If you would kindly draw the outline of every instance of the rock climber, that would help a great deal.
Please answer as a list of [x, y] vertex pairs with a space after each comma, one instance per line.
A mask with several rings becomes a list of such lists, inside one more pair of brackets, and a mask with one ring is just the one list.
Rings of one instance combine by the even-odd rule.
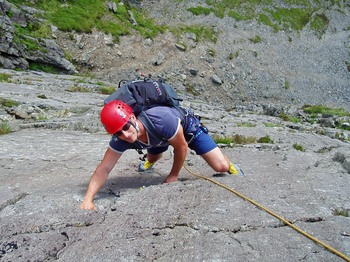
[[212, 138], [208, 133], [208, 129], [202, 124], [199, 117], [194, 115], [191, 109], [183, 108], [185, 114], [180, 112], [176, 108], [165, 106], [157, 106], [146, 110], [135, 116], [130, 106], [123, 102], [118, 100], [114, 100], [105, 105], [101, 111], [100, 118], [107, 132], [112, 135], [109, 145], [100, 164], [99, 164], [91, 177], [84, 199], [80, 206], [81, 209], [96, 210], [96, 206], [93, 202], [94, 197], [105, 183], [110, 173], [124, 152], [129, 149], [147, 149], [147, 156], [145, 161], [141, 161], [138, 172], [142, 172], [152, 169], [153, 165], [162, 157], [162, 153], [166, 151], [170, 145], [174, 150], [172, 167], [167, 177], [165, 178], [164, 183], [169, 183], [177, 181], [181, 169], [186, 157], [188, 148], [195, 151], [197, 155], [199, 155], [217, 172], [227, 172], [234, 175], [243, 175], [242, 170], [227, 159]]

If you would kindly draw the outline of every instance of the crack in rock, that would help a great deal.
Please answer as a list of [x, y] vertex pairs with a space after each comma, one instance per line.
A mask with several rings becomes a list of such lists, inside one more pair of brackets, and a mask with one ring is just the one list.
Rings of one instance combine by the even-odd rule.
[[84, 227], [88, 227], [94, 224], [95, 223], [87, 222], [78, 222], [74, 223], [56, 224], [43, 225], [33, 226], [25, 230], [20, 232], [14, 233], [14, 235], [23, 234], [35, 234], [40, 233], [53, 231], [58, 230], [75, 227], [77, 228]]
[[[155, 230], [174, 229], [178, 227], [186, 227], [196, 231], [201, 231], [213, 233], [228, 232], [237, 233], [244, 232], [248, 232], [260, 229], [261, 228], [278, 228], [287, 227], [288, 225], [281, 221], [280, 221], [276, 223], [271, 223], [267, 225], [247, 225], [245, 224], [232, 229], [213, 227], [208, 226], [204, 225], [201, 226], [189, 223], [175, 223], [171, 225], [167, 225], [161, 228], [157, 227], [158, 228], [152, 228]], [[296, 222], [315, 223], [325, 221], [325, 218], [319, 217], [311, 217], [307, 218], [300, 218], [294, 221], [295, 222], [289, 221], [291, 224], [295, 224]], [[157, 230], [156, 233], [153, 233], [154, 236], [159, 236], [160, 234]]]
[[30, 194], [26, 193], [22, 193], [20, 194], [19, 194], [12, 198], [8, 200], [4, 203], [0, 205], [0, 211], [1, 211], [8, 206], [16, 204], [16, 203]]

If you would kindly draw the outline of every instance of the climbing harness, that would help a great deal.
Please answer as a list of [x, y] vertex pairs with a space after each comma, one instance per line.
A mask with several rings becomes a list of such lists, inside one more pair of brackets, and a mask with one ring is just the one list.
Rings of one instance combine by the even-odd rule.
[[310, 235], [293, 224], [287, 220], [271, 211], [270, 210], [251, 199], [238, 192], [237, 191], [226, 186], [218, 182], [213, 179], [209, 178], [193, 172], [184, 164], [183, 163], [183, 167], [191, 174], [197, 177], [211, 182], [233, 193], [263, 210], [281, 221], [298, 232], [310, 239], [316, 243], [322, 246], [331, 252], [335, 254], [340, 257], [346, 261], [350, 262], [350, 258], [326, 244], [322, 242], [316, 238]]

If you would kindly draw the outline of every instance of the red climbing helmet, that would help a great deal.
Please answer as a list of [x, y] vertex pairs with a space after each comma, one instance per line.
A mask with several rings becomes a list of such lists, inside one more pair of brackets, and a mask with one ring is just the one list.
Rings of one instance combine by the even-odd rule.
[[123, 126], [127, 123], [131, 116], [132, 112], [132, 110], [130, 106], [123, 102], [118, 100], [113, 100], [104, 106], [101, 111], [100, 118], [102, 123], [109, 134], [113, 134], [121, 130]]

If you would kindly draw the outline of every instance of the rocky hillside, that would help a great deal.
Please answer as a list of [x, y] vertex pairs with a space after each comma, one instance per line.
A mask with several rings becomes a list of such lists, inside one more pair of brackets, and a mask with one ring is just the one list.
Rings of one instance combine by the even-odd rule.
[[[0, 63], [6, 68], [18, 66], [29, 61], [41, 62], [51, 64], [67, 72], [77, 70], [83, 73], [88, 73], [101, 80], [117, 83], [122, 79], [134, 78], [141, 72], [154, 75], [161, 75], [173, 84], [179, 92], [191, 94], [205, 101], [223, 104], [228, 110], [240, 104], [273, 104], [301, 106], [305, 104], [322, 105], [350, 109], [349, 35], [350, 13], [349, 5], [343, 1], [325, 4], [309, 13], [310, 18], [321, 17], [327, 22], [321, 33], [312, 30], [312, 20], [302, 28], [296, 29], [280, 25], [287, 24], [292, 17], [285, 14], [279, 25], [269, 26], [255, 19], [238, 21], [227, 15], [219, 17], [212, 12], [206, 15], [196, 15], [188, 8], [214, 8], [203, 1], [162, 1], [125, 1], [136, 3], [138, 10], [155, 19], [157, 23], [177, 28], [203, 25], [214, 30], [216, 41], [200, 39], [193, 33], [174, 34], [169, 31], [159, 35], [152, 39], [142, 37], [137, 34], [120, 37], [118, 43], [114, 43], [112, 37], [96, 30], [90, 33], [63, 32], [51, 25], [53, 39], [49, 41], [43, 40], [39, 44], [48, 51], [44, 52], [38, 57], [34, 53], [12, 44], [13, 21], [24, 26], [36, 17], [31, 15], [41, 11], [19, 5], [15, 8], [5, 1], [1, 1], [3, 15], [2, 30], [7, 33], [2, 35]], [[280, 10], [287, 7], [282, 4], [271, 6], [262, 5], [256, 6], [256, 13], [261, 15], [264, 10]], [[106, 13], [115, 11], [119, 7], [111, 2], [106, 2]], [[287, 6], [291, 10], [302, 9], [307, 1], [300, 1], [304, 4]], [[64, 53], [72, 56], [74, 67], [63, 57]], [[130, 19], [131, 24], [137, 21]]]

